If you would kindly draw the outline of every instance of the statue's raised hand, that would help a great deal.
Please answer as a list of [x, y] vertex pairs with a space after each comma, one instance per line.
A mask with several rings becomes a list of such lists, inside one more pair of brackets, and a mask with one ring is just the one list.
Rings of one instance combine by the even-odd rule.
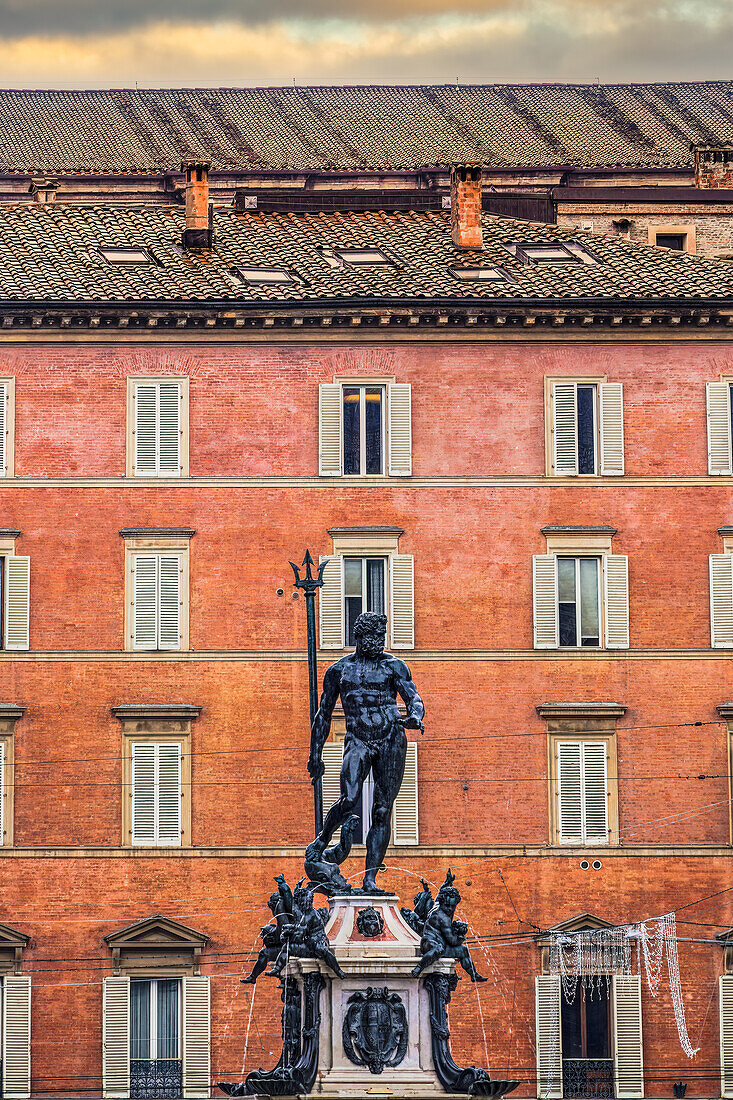
[[320, 779], [324, 775], [325, 769], [325, 764], [320, 756], [311, 755], [308, 760], [307, 769], [313, 783]]

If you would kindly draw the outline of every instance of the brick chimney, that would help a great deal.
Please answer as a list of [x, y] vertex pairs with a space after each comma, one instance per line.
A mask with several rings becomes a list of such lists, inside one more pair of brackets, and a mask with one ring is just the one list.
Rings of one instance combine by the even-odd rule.
[[58, 182], [56, 179], [44, 177], [32, 177], [29, 189], [33, 201], [38, 204], [49, 204], [55, 201], [56, 192], [58, 189]]
[[452, 166], [450, 175], [452, 240], [458, 248], [481, 250], [483, 245], [481, 217], [482, 209], [482, 174], [480, 162], [456, 164]]
[[185, 201], [186, 227], [181, 238], [184, 248], [211, 248], [213, 241], [213, 209], [209, 203], [209, 171], [212, 163], [205, 161], [188, 161], [181, 164], [181, 170], [185, 172]]
[[695, 157], [695, 187], [702, 189], [733, 188], [733, 145], [722, 144], [718, 146], [692, 146]]

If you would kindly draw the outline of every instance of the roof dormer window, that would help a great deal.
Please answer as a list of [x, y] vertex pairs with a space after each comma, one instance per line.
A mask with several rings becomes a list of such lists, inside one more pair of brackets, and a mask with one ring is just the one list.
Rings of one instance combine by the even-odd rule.
[[456, 278], [466, 282], [479, 281], [512, 281], [509, 275], [501, 268], [495, 265], [473, 266], [460, 265], [462, 266], [454, 266], [449, 269], [450, 273]]
[[232, 269], [232, 273], [238, 281], [253, 285], [270, 285], [294, 283], [299, 281], [296, 275], [289, 269], [282, 267], [250, 266], [237, 266]]
[[348, 264], [361, 266], [374, 265], [391, 265], [395, 262], [382, 251], [377, 248], [366, 247], [362, 248], [339, 248], [334, 250], [336, 255], [344, 264]]

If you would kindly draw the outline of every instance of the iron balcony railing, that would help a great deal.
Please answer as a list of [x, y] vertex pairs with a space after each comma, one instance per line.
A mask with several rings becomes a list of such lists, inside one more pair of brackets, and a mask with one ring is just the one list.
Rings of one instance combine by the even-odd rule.
[[567, 1059], [563, 1058], [563, 1095], [566, 1100], [575, 1100], [575, 1098], [597, 1098], [597, 1100], [609, 1100], [614, 1097], [614, 1063], [612, 1059]]
[[130, 1100], [178, 1100], [182, 1095], [182, 1061], [170, 1059], [144, 1060], [135, 1060], [130, 1061]]

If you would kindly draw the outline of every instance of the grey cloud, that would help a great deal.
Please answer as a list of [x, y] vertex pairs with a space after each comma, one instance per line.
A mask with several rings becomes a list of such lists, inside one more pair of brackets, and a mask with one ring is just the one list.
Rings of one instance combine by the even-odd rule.
[[518, 9], [517, 0], [350, 0], [345, 12], [344, 0], [259, 0], [116, 0], [0, 0], [0, 38], [17, 38], [32, 35], [90, 35], [129, 29], [162, 21], [173, 22], [231, 20], [254, 27], [280, 19], [297, 19], [305, 22], [322, 19], [375, 21], [385, 19], [390, 20], [422, 16], [486, 14], [497, 10]]

